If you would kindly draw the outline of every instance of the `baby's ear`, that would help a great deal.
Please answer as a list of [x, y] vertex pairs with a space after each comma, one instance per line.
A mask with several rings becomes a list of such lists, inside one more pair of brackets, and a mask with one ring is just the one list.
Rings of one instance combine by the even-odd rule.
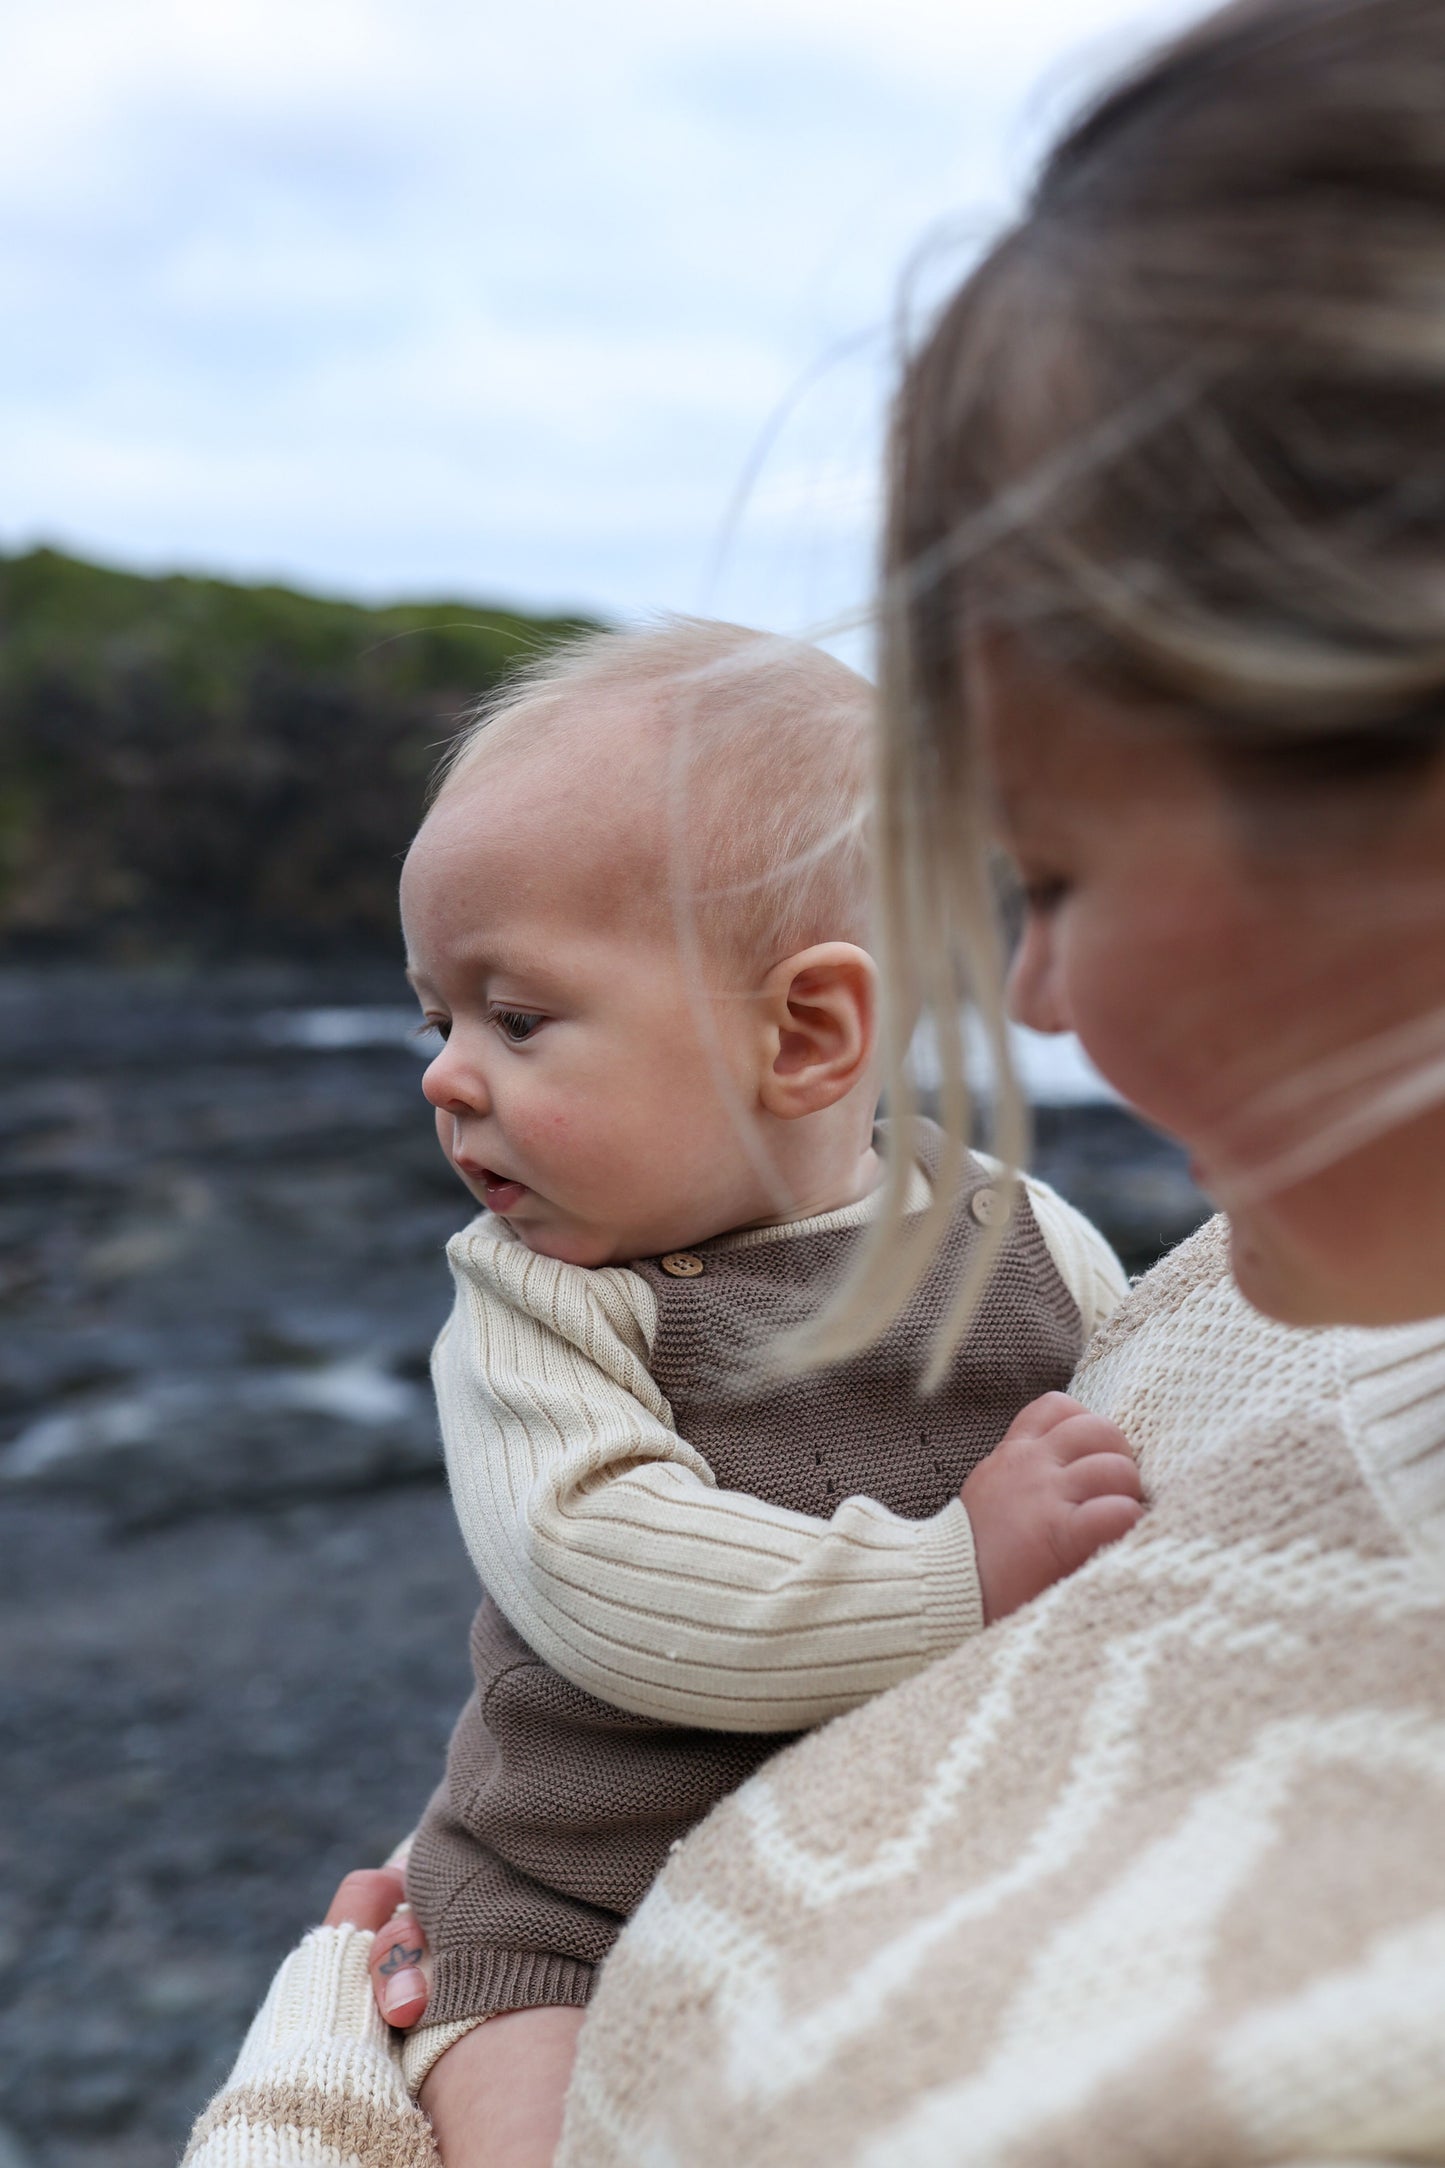
[[775, 966], [761, 988], [760, 1005], [766, 1038], [761, 1095], [765, 1108], [779, 1118], [791, 1119], [826, 1109], [842, 1100], [871, 1070], [876, 1041], [877, 975], [873, 959], [855, 943], [829, 942], [801, 951]]

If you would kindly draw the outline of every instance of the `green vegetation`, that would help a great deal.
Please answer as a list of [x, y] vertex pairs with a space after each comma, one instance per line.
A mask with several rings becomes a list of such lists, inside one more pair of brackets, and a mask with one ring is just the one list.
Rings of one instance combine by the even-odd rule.
[[516, 663], [579, 627], [579, 619], [535, 619], [454, 602], [370, 609], [286, 590], [182, 576], [152, 578], [106, 569], [44, 549], [0, 560], [0, 954], [59, 948], [115, 956], [302, 953], [394, 943], [397, 862], [416, 824], [435, 754], [470, 706]]

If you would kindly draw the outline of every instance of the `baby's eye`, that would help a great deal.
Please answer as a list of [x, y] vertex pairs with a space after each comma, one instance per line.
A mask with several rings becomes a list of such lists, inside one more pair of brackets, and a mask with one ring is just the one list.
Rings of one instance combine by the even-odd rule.
[[531, 1037], [544, 1019], [536, 1013], [497, 1008], [493, 1012], [493, 1020], [502, 1034], [510, 1043], [521, 1044]]
[[451, 1021], [448, 1017], [424, 1017], [422, 1022], [415, 1026], [411, 1034], [412, 1038], [423, 1039], [435, 1035], [446, 1041], [450, 1034]]

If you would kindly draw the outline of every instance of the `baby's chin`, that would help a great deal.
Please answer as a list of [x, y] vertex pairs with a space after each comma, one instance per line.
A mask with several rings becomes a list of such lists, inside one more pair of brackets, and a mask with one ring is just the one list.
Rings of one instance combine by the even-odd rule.
[[587, 1227], [570, 1227], [565, 1224], [530, 1223], [513, 1219], [509, 1223], [514, 1234], [532, 1253], [584, 1268], [594, 1269], [622, 1261], [626, 1254], [615, 1236], [608, 1231]]

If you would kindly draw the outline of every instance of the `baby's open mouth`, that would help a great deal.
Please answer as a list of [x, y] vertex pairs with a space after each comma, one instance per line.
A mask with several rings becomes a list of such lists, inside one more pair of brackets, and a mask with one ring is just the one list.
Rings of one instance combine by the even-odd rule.
[[503, 1215], [513, 1208], [526, 1192], [526, 1186], [503, 1176], [494, 1170], [483, 1168], [480, 1177], [487, 1208]]

